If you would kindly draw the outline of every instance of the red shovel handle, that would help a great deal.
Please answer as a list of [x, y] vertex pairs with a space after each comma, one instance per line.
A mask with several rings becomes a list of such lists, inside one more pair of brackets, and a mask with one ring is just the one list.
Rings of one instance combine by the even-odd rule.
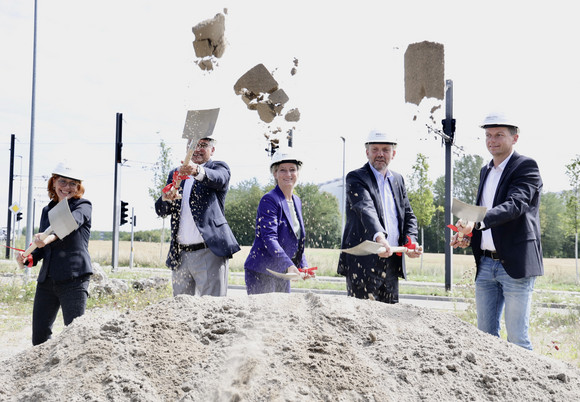
[[[403, 247], [405, 247], [409, 250], [417, 249], [416, 248], [417, 244], [413, 243], [410, 237], [411, 236], [406, 236], [408, 241]], [[402, 253], [395, 253], [399, 256], [402, 256]]]
[[[460, 232], [459, 231], [455, 225], [450, 225], [452, 224], [446, 226], [456, 232]], [[470, 233], [465, 236], [469, 237], [472, 237], [472, 233]]]

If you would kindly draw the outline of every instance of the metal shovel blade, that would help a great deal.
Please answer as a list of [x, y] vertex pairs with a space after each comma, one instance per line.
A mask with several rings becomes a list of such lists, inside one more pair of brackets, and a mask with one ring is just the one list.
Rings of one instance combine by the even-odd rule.
[[268, 272], [277, 277], [282, 279], [289, 280], [297, 280], [301, 279], [301, 276], [299, 274], [293, 273], [281, 273], [268, 269], [266, 269]]
[[477, 206], [465, 203], [461, 201], [456, 198], [453, 198], [452, 207], [452, 213], [460, 219], [466, 221], [476, 222], [480, 222], [484, 219], [487, 209], [485, 206]]
[[357, 256], [361, 256], [373, 254], [378, 254], [384, 252], [385, 248], [379, 243], [374, 242], [372, 241], [366, 240], [354, 247], [346, 249], [342, 249], [341, 252], [351, 254]]
[[48, 216], [50, 224], [50, 226], [55, 234], [61, 239], [62, 239], [72, 232], [78, 228], [78, 224], [72, 215], [68, 204], [68, 200], [65, 199], [60, 202], [48, 212]]
[[185, 124], [182, 138], [186, 138], [190, 140], [195, 144], [201, 139], [211, 136], [215, 127], [219, 112], [219, 107], [214, 109], [198, 110], [190, 110], [187, 112]]

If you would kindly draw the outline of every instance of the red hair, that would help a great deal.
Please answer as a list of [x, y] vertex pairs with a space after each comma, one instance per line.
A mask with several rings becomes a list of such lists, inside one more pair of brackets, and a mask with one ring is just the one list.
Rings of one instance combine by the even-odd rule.
[[[55, 190], [55, 182], [58, 178], [63, 177], [56, 174], [51, 174], [53, 175], [49, 178], [47, 188], [49, 197], [52, 201], [59, 202], [58, 196]], [[81, 181], [72, 179], [79, 184], [78, 185], [76, 193], [71, 198], [80, 199], [84, 195], [85, 189]]]

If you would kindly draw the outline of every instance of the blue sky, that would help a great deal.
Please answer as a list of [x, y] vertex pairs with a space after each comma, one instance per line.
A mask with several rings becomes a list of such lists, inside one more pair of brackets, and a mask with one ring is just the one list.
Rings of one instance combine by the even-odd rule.
[[[322, 1], [269, 2], [265, 1], [233, 2], [105, 0], [98, 2], [56, 0], [39, 3], [36, 82], [35, 157], [35, 197], [41, 206], [46, 203], [45, 178], [60, 159], [79, 160], [86, 170], [86, 195], [94, 204], [93, 229], [112, 230], [115, 115], [123, 112], [123, 157], [128, 160], [121, 170], [121, 198], [135, 208], [140, 230], [162, 227], [147, 191], [153, 184], [150, 166], [157, 160], [161, 138], [171, 147], [176, 166], [185, 155], [185, 141], [181, 137], [187, 109], [221, 108], [215, 134], [219, 141], [214, 158], [230, 163], [233, 185], [254, 176], [264, 184], [270, 179], [264, 134], [277, 124], [284, 128], [283, 119], [268, 126], [237, 97], [232, 86], [241, 75], [258, 63], [265, 64], [291, 99], [285, 108], [299, 107], [302, 118], [296, 125], [294, 145], [305, 161], [300, 181], [318, 183], [342, 177], [342, 135], [346, 140], [346, 171], [365, 164], [363, 140], [370, 129], [379, 128], [396, 132], [400, 140], [399, 152], [391, 167], [407, 176], [418, 152], [428, 155], [433, 180], [444, 173], [444, 150], [440, 140], [427, 133], [430, 108], [441, 103], [443, 107], [433, 116], [438, 123], [444, 118], [444, 103], [428, 98], [419, 106], [404, 103], [403, 56], [408, 44], [427, 40], [445, 45], [445, 78], [454, 81], [454, 116], [457, 121], [456, 144], [468, 152], [489, 159], [478, 124], [488, 111], [501, 109], [509, 112], [521, 122], [522, 133], [515, 149], [538, 160], [547, 192], [568, 189], [564, 165], [580, 152], [576, 118], [580, 88], [580, 60], [575, 52], [579, 30], [571, 2], [503, 2], [425, 1], [396, 2], [362, 1], [341, 3]], [[0, 186], [7, 188], [10, 134], [16, 134], [16, 167], [15, 198], [26, 211], [31, 111], [33, 1], [4, 0], [0, 5], [0, 54], [0, 146], [4, 174], [0, 175]], [[226, 50], [214, 72], [202, 72], [194, 63], [192, 26], [226, 9]], [[299, 62], [297, 75], [289, 74], [295, 57]], [[0, 210], [7, 211], [7, 196], [0, 198]]]

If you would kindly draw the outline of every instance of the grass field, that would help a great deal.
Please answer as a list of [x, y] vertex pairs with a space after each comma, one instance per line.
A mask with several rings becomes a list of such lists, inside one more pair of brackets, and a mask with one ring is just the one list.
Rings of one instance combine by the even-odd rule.
[[[539, 278], [536, 284], [536, 289], [579, 291], [580, 287], [576, 283], [576, 268], [574, 259], [562, 259], [544, 258], [545, 275]], [[407, 269], [410, 281], [445, 282], [445, 254], [425, 254], [422, 259], [407, 259]], [[165, 267], [165, 262], [167, 255], [169, 244], [134, 242], [134, 267]], [[321, 276], [336, 276], [336, 269], [339, 255], [339, 251], [334, 249], [306, 249], [305, 254], [310, 266], [318, 266], [317, 274]], [[473, 281], [475, 266], [473, 255], [454, 254], [452, 263], [453, 283], [465, 284]], [[92, 259], [103, 266], [111, 265], [112, 246], [110, 241], [104, 241], [92, 240], [89, 245], [89, 249]], [[230, 270], [235, 271], [242, 271], [244, 262], [249, 252], [250, 247], [244, 246], [240, 252], [236, 253], [230, 263]], [[129, 260], [131, 248], [130, 242], [120, 242], [118, 260], [120, 266], [129, 266]]]

